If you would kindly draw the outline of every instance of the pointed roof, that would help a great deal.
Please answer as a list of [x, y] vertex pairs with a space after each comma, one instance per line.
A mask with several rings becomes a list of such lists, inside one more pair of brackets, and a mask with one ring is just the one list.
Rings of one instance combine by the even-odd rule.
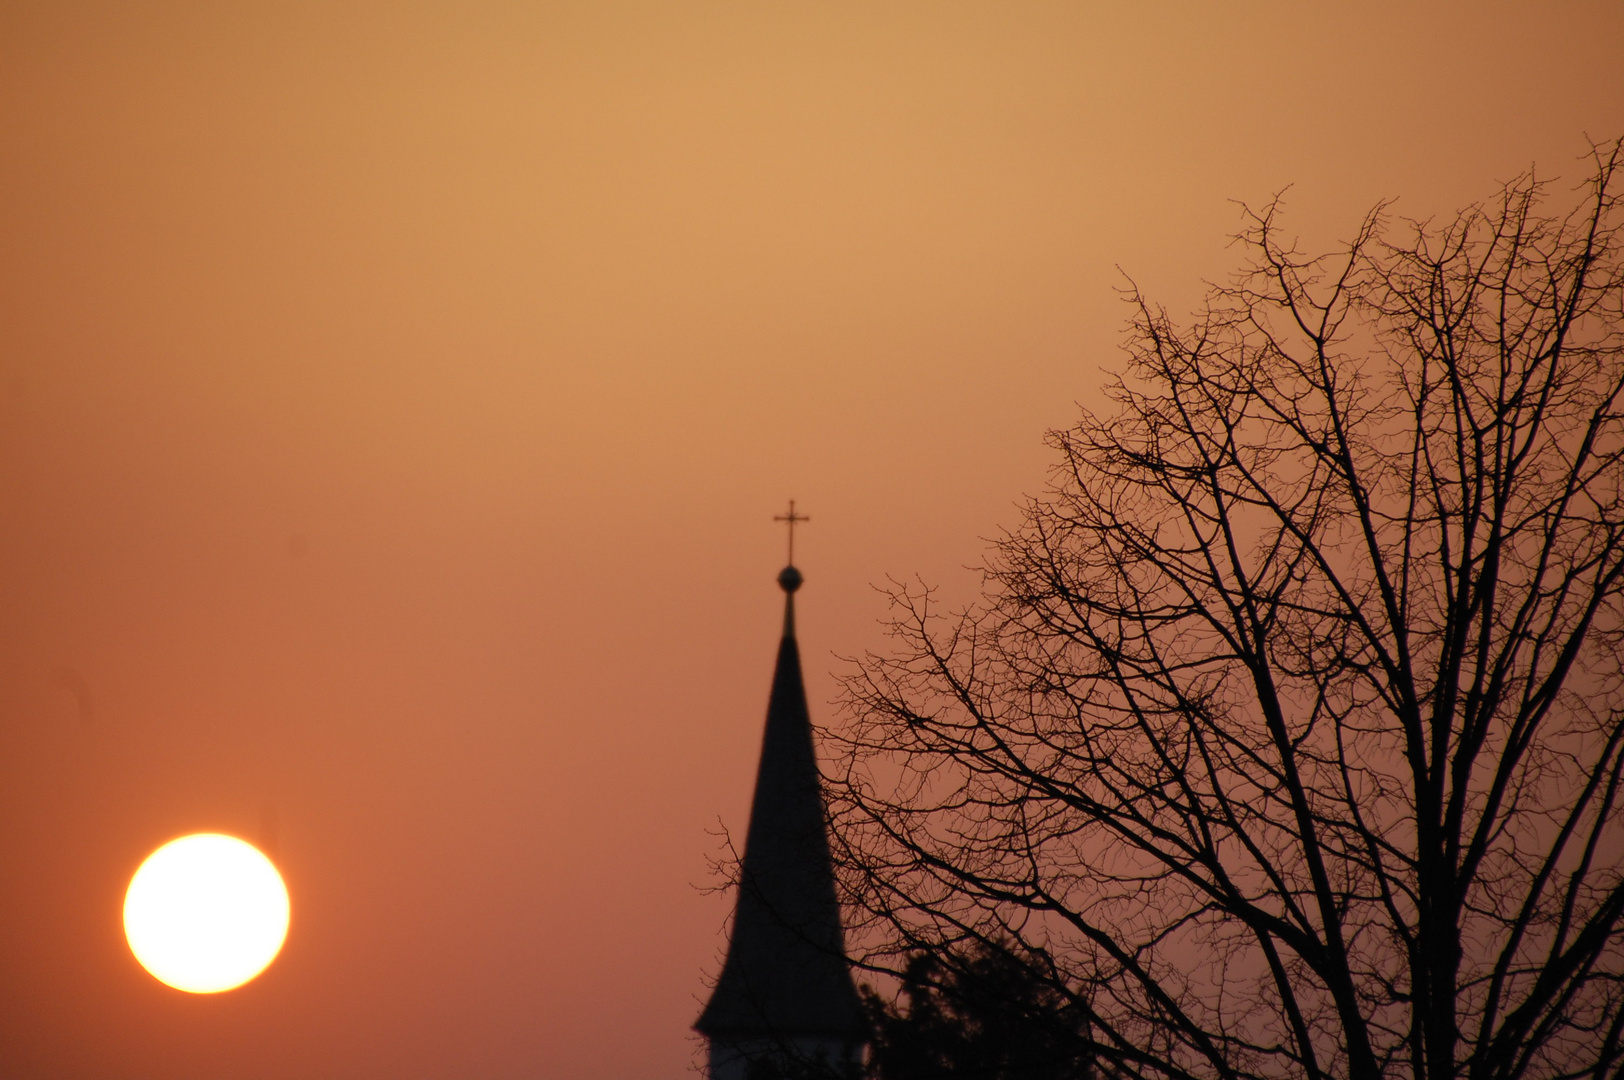
[[866, 1029], [845, 954], [810, 722], [794, 630], [793, 595], [803, 578], [791, 565], [778, 576], [787, 595], [784, 633], [779, 645], [728, 953], [720, 978], [695, 1028], [711, 1038], [820, 1036], [857, 1042], [865, 1039]]

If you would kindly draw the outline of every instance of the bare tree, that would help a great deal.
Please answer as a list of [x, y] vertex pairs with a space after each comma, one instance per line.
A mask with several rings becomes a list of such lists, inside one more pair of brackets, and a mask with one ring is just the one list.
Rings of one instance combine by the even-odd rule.
[[1060, 458], [1050, 489], [990, 556], [984, 601], [966, 613], [939, 615], [926, 588], [896, 588], [893, 655], [867, 657], [852, 674], [828, 792], [844, 879], [871, 968], [896, 967], [911, 952], [1006, 940], [1047, 960], [1043, 977], [1084, 1015], [1103, 1076], [1174, 1078], [1320, 1077], [1503, 1080], [1618, 1075], [1624, 1046], [1624, 819], [1624, 279], [1616, 143], [1593, 148], [1593, 172], [1566, 213], [1531, 173], [1446, 222], [1395, 222], [1378, 207], [1343, 251], [1312, 259], [1282, 240], [1275, 204], [1247, 216], [1247, 266], [1184, 328], [1135, 292], [1126, 372], [1109, 391], [1115, 409], [1050, 436]]

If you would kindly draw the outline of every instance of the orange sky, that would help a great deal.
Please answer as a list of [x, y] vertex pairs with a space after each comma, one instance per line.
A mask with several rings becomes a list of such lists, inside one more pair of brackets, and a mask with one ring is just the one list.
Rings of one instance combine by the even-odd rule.
[[[791, 495], [813, 519], [799, 537], [801, 634], [815, 719], [830, 721], [836, 659], [878, 644], [876, 581], [919, 573], [962, 596], [988, 537], [1043, 480], [1042, 432], [1092, 399], [1124, 325], [1118, 266], [1177, 311], [1232, 267], [1236, 206], [1292, 184], [1287, 222], [1317, 245], [1342, 235], [1380, 197], [1417, 216], [1453, 209], [1530, 164], [1577, 179], [1585, 140], [1624, 134], [1624, 5], [1011, 4], [73, 3], [4, 0], [0, 29], [0, 1075], [23, 1078], [682, 1078], [694, 1064], [691, 1024], [718, 956], [728, 901], [702, 892], [718, 819], [742, 836], [779, 617], [783, 532], [770, 521]], [[187, 998], [143, 974], [124, 946], [118, 913], [128, 875], [164, 839], [211, 828], [263, 841], [285, 871], [295, 904], [286, 952], [260, 981], [221, 997]]]

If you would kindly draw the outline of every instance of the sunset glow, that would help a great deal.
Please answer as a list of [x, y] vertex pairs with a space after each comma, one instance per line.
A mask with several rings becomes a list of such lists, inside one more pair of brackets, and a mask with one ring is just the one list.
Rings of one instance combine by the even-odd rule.
[[131, 880], [123, 909], [126, 937], [136, 958], [152, 975], [169, 986], [191, 993], [214, 993], [236, 988], [258, 976], [278, 954], [287, 934], [290, 907], [287, 891], [274, 865], [251, 844], [221, 834], [195, 834], [169, 842], [148, 857]]
[[[1244, 264], [1232, 237], [1280, 197], [1276, 225], [1305, 252], [1341, 252], [1378, 205], [1391, 223], [1448, 220], [1535, 166], [1555, 206], [1589, 175], [1588, 142], [1624, 134], [1624, 4], [1357, 3], [672, 3], [649, 0], [493, 0], [91, 3], [0, 1], [0, 1012], [0, 1080], [508, 1080], [700, 1080], [708, 1048], [692, 1027], [725, 960], [736, 903], [724, 857], [745, 848], [784, 613], [790, 501], [794, 500], [795, 627], [819, 768], [859, 723], [844, 682], [860, 657], [891, 654], [894, 582], [929, 590], [931, 620], [981, 604], [988, 553], [1067, 464], [1054, 440], [1085, 412], [1109, 418], [1138, 296], [1183, 327]], [[162, 845], [194, 832], [243, 838], [273, 860], [299, 910], [280, 954], [276, 905], [243, 968], [204, 976], [200, 928], [156, 898], [142, 916], [132, 876]]]

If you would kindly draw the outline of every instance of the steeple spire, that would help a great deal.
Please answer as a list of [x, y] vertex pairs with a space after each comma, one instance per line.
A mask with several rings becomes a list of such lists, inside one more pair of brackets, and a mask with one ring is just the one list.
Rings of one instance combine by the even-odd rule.
[[[867, 1034], [846, 958], [811, 727], [794, 629], [793, 598], [804, 579], [792, 563], [777, 578], [786, 595], [785, 626], [778, 650], [728, 952], [720, 978], [695, 1028], [709, 1038], [711, 1080], [738, 1080], [766, 1073], [784, 1074], [791, 1060], [820, 1061], [835, 1069], [851, 1066]], [[789, 527], [807, 518], [796, 516], [791, 504]]]

